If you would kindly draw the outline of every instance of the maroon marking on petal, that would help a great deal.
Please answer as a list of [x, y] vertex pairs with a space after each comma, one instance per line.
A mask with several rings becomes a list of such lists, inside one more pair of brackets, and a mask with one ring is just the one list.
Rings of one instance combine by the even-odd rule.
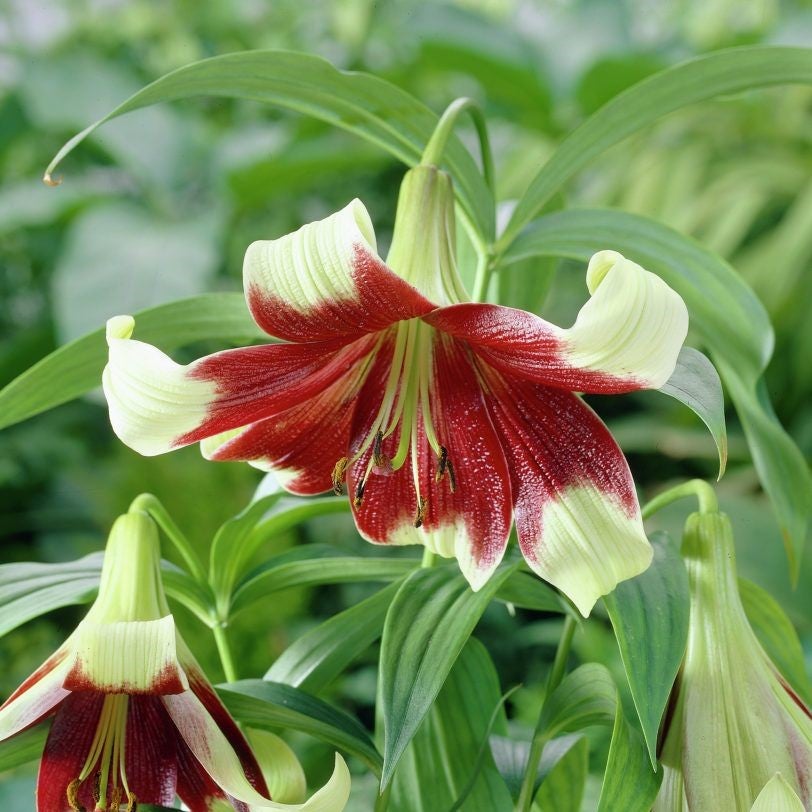
[[125, 751], [125, 768], [128, 784], [139, 803], [146, 803], [170, 806], [174, 800], [178, 778], [177, 732], [159, 697], [143, 696], [134, 696], [129, 699]]
[[797, 694], [794, 690], [773, 665], [773, 672], [781, 685], [798, 707], [812, 720], [812, 713], [805, 703]]
[[[440, 459], [429, 447], [422, 419], [418, 420], [418, 463], [421, 497], [426, 500], [421, 527], [428, 532], [462, 521], [470, 541], [472, 558], [479, 568], [485, 569], [496, 566], [504, 553], [511, 524], [512, 507], [508, 467], [499, 440], [485, 406], [468, 351], [461, 342], [436, 333], [434, 344], [434, 380], [430, 389], [431, 415], [439, 442], [446, 447], [453, 473], [436, 480]], [[374, 543], [387, 543], [398, 528], [414, 524], [419, 511], [413, 481], [411, 458], [398, 471], [373, 472], [367, 482], [361, 506], [353, 506], [359, 532]], [[368, 384], [360, 395], [354, 431], [355, 447], [370, 430], [388, 368], [387, 358], [382, 360], [369, 375]], [[353, 493], [372, 453], [372, 448], [348, 471], [348, 491]], [[399, 429], [381, 443], [384, 456], [393, 457], [399, 438]]]
[[602, 394], [616, 394], [647, 388], [647, 384], [631, 375], [622, 377], [604, 372], [576, 367], [567, 359], [566, 347], [555, 326], [526, 311], [497, 305], [474, 303], [463, 303], [442, 308], [424, 317], [425, 321], [440, 330], [470, 342], [472, 349], [491, 366], [505, 373], [548, 386], [572, 391]]
[[49, 658], [22, 683], [8, 698], [0, 707], [1, 710], [10, 704], [41, 680], [58, 666], [66, 657], [68, 653], [68, 647], [62, 647]]
[[305, 344], [262, 345], [220, 352], [202, 359], [191, 366], [189, 376], [194, 379], [215, 382], [218, 393], [203, 424], [175, 440], [175, 446], [186, 445], [231, 429], [241, 427], [280, 413], [319, 393], [352, 370], [358, 360], [369, 354], [375, 341], [373, 336], [349, 343], [336, 341]]
[[349, 373], [315, 396], [271, 418], [267, 418], [250, 426], [237, 437], [223, 445], [212, 455], [212, 459], [221, 461], [230, 460], [257, 461], [271, 465], [275, 468], [299, 471], [295, 478], [282, 483], [288, 491], [301, 495], [311, 495], [325, 492], [333, 487], [332, 472], [337, 460], [347, 453], [350, 436], [350, 425], [361, 380], [362, 367], [368, 358], [362, 358]]
[[187, 667], [187, 671], [190, 688], [220, 729], [237, 755], [246, 777], [249, 782], [258, 792], [266, 797], [270, 798], [268, 789], [260, 767], [248, 742], [204, 675], [197, 665]]
[[614, 501], [631, 517], [640, 513], [631, 473], [622, 452], [599, 417], [576, 395], [516, 378], [508, 379], [481, 365], [488, 392], [486, 398], [490, 412], [503, 440], [503, 447], [510, 466], [516, 524], [522, 551], [530, 560], [537, 560], [535, 548], [543, 534], [541, 522], [543, 504], [556, 498], [568, 486], [584, 485], [593, 487]]
[[229, 797], [223, 791], [202, 767], [182, 738], [178, 737], [176, 742], [178, 766], [177, 794], [191, 812], [210, 812], [214, 800], [229, 801], [237, 812], [250, 812], [248, 805]]
[[356, 245], [352, 280], [356, 288], [356, 297], [327, 300], [303, 312], [273, 293], [254, 284], [246, 290], [246, 299], [254, 320], [268, 334], [283, 339], [298, 342], [309, 342], [340, 338], [346, 339], [382, 330], [396, 322], [427, 314], [436, 307], [416, 289], [388, 268], [384, 262], [361, 245]]
[[100, 685], [93, 680], [84, 669], [82, 660], [78, 658], [63, 682], [64, 688], [70, 691], [90, 691], [114, 694], [143, 695], [154, 695], [177, 694], [183, 693], [186, 689], [182, 681], [182, 672], [177, 663], [168, 663], [161, 671], [151, 685], [146, 688], [137, 687], [133, 683], [125, 682], [119, 683], [113, 686]]
[[[59, 707], [48, 735], [40, 764], [37, 782], [36, 796], [38, 812], [68, 812], [66, 790], [71, 781], [77, 779], [89, 753], [99, 720], [104, 700], [103, 694], [93, 692], [71, 693]], [[94, 809], [92, 776], [80, 787], [79, 797], [85, 808]]]

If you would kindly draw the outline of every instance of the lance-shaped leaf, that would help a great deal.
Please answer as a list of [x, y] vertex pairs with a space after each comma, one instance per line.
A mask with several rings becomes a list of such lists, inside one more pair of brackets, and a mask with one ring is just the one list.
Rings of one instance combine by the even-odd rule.
[[455, 661], [479, 619], [501, 585], [517, 565], [503, 567], [477, 592], [472, 592], [464, 578], [448, 566], [417, 570], [407, 578], [390, 606], [384, 627], [380, 663], [380, 697], [384, 726], [384, 767], [381, 782], [382, 789], [388, 785], [399, 760], [433, 703]]

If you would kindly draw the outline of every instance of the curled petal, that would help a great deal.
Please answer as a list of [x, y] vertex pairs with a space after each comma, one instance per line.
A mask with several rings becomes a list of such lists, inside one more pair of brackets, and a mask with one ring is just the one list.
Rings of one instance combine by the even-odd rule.
[[439, 329], [469, 341], [475, 351], [492, 366], [506, 373], [544, 384], [574, 391], [609, 394], [662, 386], [672, 374], [688, 328], [688, 312], [681, 297], [658, 277], [615, 252], [605, 251], [592, 256], [587, 274], [587, 282], [592, 297], [583, 307], [571, 329], [561, 329], [526, 311], [494, 305], [471, 303], [455, 305], [435, 311], [423, 319]]
[[103, 373], [103, 385], [114, 431], [123, 442], [143, 455], [152, 456], [251, 423], [289, 408], [314, 394], [347, 372], [359, 356], [369, 351], [362, 341], [346, 347], [340, 342], [316, 342], [305, 345], [264, 345], [219, 352], [185, 366], [179, 365], [155, 347], [130, 338], [135, 322], [130, 316], [118, 316], [108, 322], [109, 361]]
[[487, 373], [488, 406], [503, 437], [511, 474], [515, 519], [521, 550], [533, 571], [566, 593], [584, 616], [588, 616], [597, 598], [612, 591], [618, 582], [643, 572], [651, 562], [652, 550], [645, 535], [631, 475], [620, 449], [596, 414], [575, 395], [517, 379], [505, 379], [490, 369]]
[[350, 338], [383, 329], [393, 323], [429, 312], [435, 307], [414, 288], [390, 270], [377, 254], [373, 227], [365, 207], [357, 198], [340, 211], [323, 220], [306, 225], [295, 232], [275, 240], [254, 242], [248, 247], [244, 262], [244, 285], [248, 305], [257, 324], [271, 335], [291, 341], [310, 341], [339, 338]]
[[169, 615], [159, 620], [100, 623], [84, 620], [79, 626], [74, 637], [71, 668], [64, 681], [64, 687], [71, 691], [91, 690], [108, 693], [145, 694], [176, 694], [188, 689], [187, 679], [178, 662], [176, 650], [176, 632], [173, 617]]
[[65, 676], [70, 666], [70, 662], [68, 658], [70, 639], [58, 650], [13, 693], [0, 708], [0, 741], [10, 737], [42, 720], [46, 716], [62, 701], [67, 697], [69, 692], [63, 687]]

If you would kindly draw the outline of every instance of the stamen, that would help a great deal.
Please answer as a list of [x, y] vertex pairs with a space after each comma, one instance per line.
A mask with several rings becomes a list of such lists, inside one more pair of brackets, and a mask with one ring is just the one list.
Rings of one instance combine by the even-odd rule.
[[448, 460], [448, 453], [445, 446], [440, 446], [440, 453], [437, 471], [435, 473], [435, 482], [440, 482], [446, 472]]
[[419, 496], [418, 501], [416, 517], [414, 523], [414, 528], [420, 528], [424, 522], [427, 506], [427, 499], [420, 497]]
[[73, 812], [86, 812], [85, 807], [80, 802], [78, 796], [79, 788], [81, 783], [78, 778], [71, 781], [68, 785], [66, 791], [67, 802], [70, 808]]
[[453, 465], [450, 459], [447, 459], [446, 464], [446, 470], [448, 475], [449, 481], [449, 486], [451, 493], [455, 492], [456, 488], [456, 480]]
[[383, 433], [380, 429], [376, 436], [373, 448], [372, 463], [375, 468], [382, 469], [391, 467], [391, 461], [387, 455], [382, 451]]
[[108, 808], [108, 812], [120, 812], [120, 808], [122, 801], [122, 792], [120, 787], [117, 786], [113, 788], [110, 803]]
[[356, 508], [360, 508], [362, 503], [365, 487], [365, 481], [366, 480], [362, 479], [357, 482], [353, 503]]
[[336, 495], [341, 495], [343, 492], [343, 484], [345, 480], [347, 467], [348, 467], [348, 457], [341, 457], [336, 463], [331, 474], [332, 480], [333, 490]]
[[136, 796], [132, 793], [128, 793], [127, 801], [127, 805], [126, 812], [137, 812], [138, 804]]

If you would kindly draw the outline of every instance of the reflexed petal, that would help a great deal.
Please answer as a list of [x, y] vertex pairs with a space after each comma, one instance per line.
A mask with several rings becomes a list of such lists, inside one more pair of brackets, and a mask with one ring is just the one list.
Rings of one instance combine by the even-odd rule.
[[[69, 784], [78, 777], [88, 755], [97, 729], [104, 700], [104, 694], [88, 692], [70, 694], [59, 708], [48, 735], [39, 768], [36, 795], [38, 812], [62, 812], [68, 808], [66, 791]], [[93, 809], [93, 780], [88, 780], [80, 787], [79, 798], [86, 808]]]
[[169, 615], [159, 620], [109, 623], [96, 623], [85, 620], [77, 628], [74, 640], [71, 668], [64, 682], [64, 687], [70, 691], [91, 690], [109, 693], [145, 694], [180, 693], [188, 689], [188, 682], [178, 662], [176, 648], [176, 632], [173, 617]]
[[797, 794], [780, 773], [776, 773], [761, 791], [751, 809], [751, 812], [804, 812], [804, 806]]
[[63, 687], [63, 682], [70, 665], [68, 658], [70, 639], [26, 680], [6, 701], [0, 708], [0, 741], [9, 737], [40, 721], [57, 705], [69, 695]]
[[367, 345], [361, 341], [347, 347], [337, 342], [314, 343], [306, 345], [264, 345], [219, 352], [186, 366], [177, 364], [155, 347], [130, 338], [134, 325], [132, 317], [120, 316], [108, 321], [109, 362], [103, 373], [103, 387], [108, 402], [113, 429], [123, 442], [143, 455], [152, 456], [259, 420], [289, 408], [320, 391], [350, 369], [356, 360], [368, 352]]
[[159, 697], [147, 696], [133, 696], [129, 698], [125, 751], [125, 768], [128, 784], [140, 803], [147, 803], [171, 806], [175, 796], [178, 777], [178, 756], [175, 745], [176, 733]]
[[342, 210], [321, 221], [305, 225], [297, 231], [276, 240], [254, 242], [247, 250], [244, 262], [244, 285], [249, 308], [256, 322], [270, 335], [293, 341], [307, 341], [351, 337], [380, 330], [395, 322], [428, 313], [435, 307], [414, 288], [390, 270], [377, 255], [373, 228], [368, 213], [360, 201], [354, 200]]
[[355, 408], [355, 397], [362, 382], [367, 360], [363, 358], [352, 371], [315, 396], [275, 416], [200, 443], [201, 449], [207, 458], [220, 461], [233, 460], [244, 460], [261, 469], [274, 472], [281, 485], [290, 492], [302, 495], [322, 493], [333, 488], [331, 474], [337, 460], [345, 455], [349, 444], [351, 419]]
[[271, 798], [279, 802], [290, 803], [301, 803], [307, 796], [307, 783], [305, 773], [295, 753], [282, 738], [266, 730], [248, 729], [246, 733], [263, 773]]
[[426, 316], [424, 320], [441, 330], [468, 340], [476, 352], [492, 366], [506, 373], [544, 384], [574, 391], [609, 394], [662, 386], [672, 374], [688, 328], [688, 312], [681, 297], [658, 277], [614, 252], [604, 251], [592, 257], [587, 274], [587, 282], [592, 297], [583, 307], [571, 329], [561, 329], [528, 312], [494, 305], [469, 303], [444, 308]]
[[[500, 443], [490, 419], [467, 351], [460, 343], [435, 333], [432, 389], [430, 393], [431, 417], [439, 443], [446, 447], [453, 472], [436, 481], [439, 459], [430, 448], [423, 426], [422, 414], [418, 418], [417, 463], [421, 496], [427, 501], [422, 526], [416, 529], [417, 498], [410, 459], [397, 471], [373, 472], [367, 482], [361, 507], [353, 507], [359, 532], [373, 543], [422, 544], [441, 556], [457, 558], [462, 571], [474, 590], [481, 588], [501, 561], [507, 544], [512, 517], [509, 474]], [[354, 429], [355, 447], [369, 433], [375, 416], [389, 363], [388, 354], [381, 352], [358, 399], [359, 405]], [[348, 491], [352, 498], [369, 461], [371, 449], [348, 471]], [[383, 453], [393, 458], [401, 432], [396, 431], [383, 442]]]
[[563, 591], [587, 617], [598, 597], [610, 592], [618, 583], [647, 569], [653, 554], [644, 532], [631, 476], [625, 458], [603, 423], [576, 395], [516, 379], [505, 379], [492, 371], [486, 371], [488, 405], [503, 439], [503, 445], [510, 466], [516, 524], [520, 546], [529, 565], [537, 574]]

